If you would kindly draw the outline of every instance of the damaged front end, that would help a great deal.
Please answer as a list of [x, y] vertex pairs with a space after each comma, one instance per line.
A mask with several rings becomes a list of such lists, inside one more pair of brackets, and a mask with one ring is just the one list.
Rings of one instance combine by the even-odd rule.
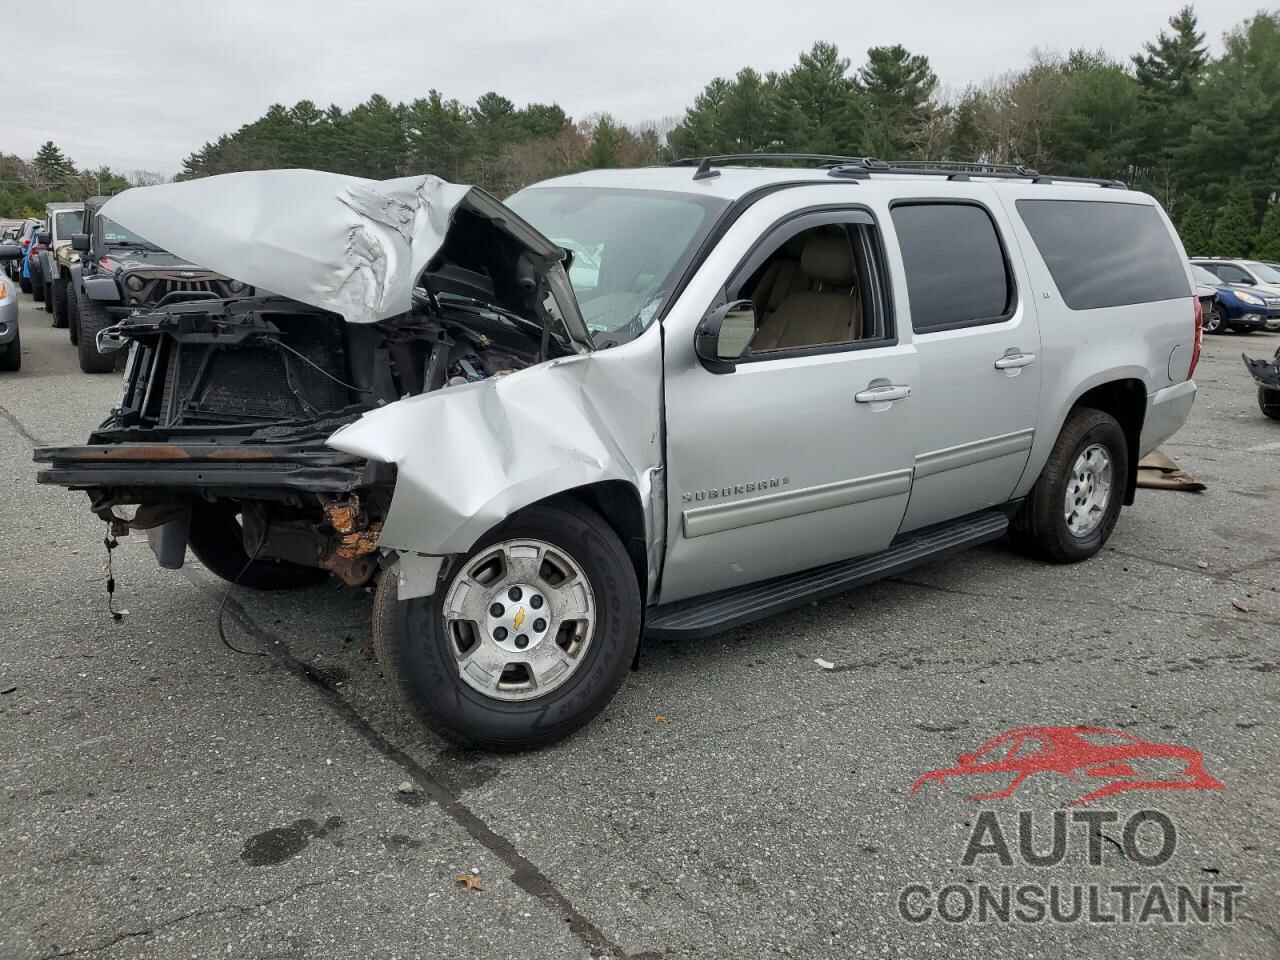
[[1242, 358], [1247, 370], [1258, 385], [1257, 400], [1261, 412], [1270, 419], [1280, 420], [1280, 348], [1278, 348], [1272, 360], [1254, 359], [1242, 354]]
[[[591, 347], [557, 248], [488, 194], [425, 177], [380, 183], [305, 171], [269, 171], [126, 192], [109, 203], [112, 218], [175, 252], [249, 285], [286, 294], [235, 299], [200, 299], [135, 313], [99, 334], [100, 348], [129, 350], [121, 400], [84, 446], [39, 448], [39, 482], [87, 492], [94, 510], [117, 534], [144, 529], [162, 566], [181, 567], [188, 546], [214, 573], [252, 585], [277, 586], [312, 582], [305, 572], [334, 574], [350, 585], [366, 584], [374, 576], [392, 503], [414, 497], [397, 491], [397, 459], [385, 446], [416, 443], [412, 470], [473, 449], [430, 420], [452, 406], [424, 407], [392, 419], [413, 424], [409, 439], [399, 430], [361, 444], [329, 444], [330, 435], [429, 395], [463, 393], [531, 367], [585, 355]], [[259, 224], [231, 240], [226, 220]], [[490, 433], [477, 444], [502, 447], [510, 438]], [[335, 188], [328, 203], [314, 201], [319, 187]], [[556, 418], [553, 388], [546, 398], [548, 416]]]

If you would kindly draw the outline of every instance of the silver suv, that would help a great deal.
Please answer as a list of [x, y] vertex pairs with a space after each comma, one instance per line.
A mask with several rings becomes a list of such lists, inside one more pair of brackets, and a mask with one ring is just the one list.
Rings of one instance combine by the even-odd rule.
[[[85, 489], [115, 529], [146, 528], [163, 566], [181, 565], [187, 547], [224, 578], [264, 588], [304, 585], [329, 571], [352, 583], [378, 582], [372, 632], [384, 669], [416, 712], [449, 738], [496, 748], [530, 747], [560, 739], [599, 713], [623, 683], [643, 634], [703, 635], [874, 580], [951, 551], [1006, 536], [1023, 551], [1055, 564], [1086, 560], [1102, 547], [1134, 493], [1137, 461], [1181, 426], [1194, 402], [1202, 317], [1179, 238], [1156, 201], [1114, 182], [1054, 178], [1018, 168], [897, 166], [854, 158], [746, 157], [645, 169], [596, 171], [538, 183], [501, 204], [482, 192], [422, 176], [378, 183], [305, 171], [272, 171], [126, 191], [103, 212], [184, 257], [285, 297], [186, 303], [128, 319], [99, 335], [100, 344], [131, 348], [123, 402], [85, 447], [37, 451], [43, 481]], [[257, 224], [256, 232], [228, 237], [226, 222]], [[142, 504], [128, 521], [113, 510], [121, 504]], [[265, 246], [289, 257], [255, 257]]]

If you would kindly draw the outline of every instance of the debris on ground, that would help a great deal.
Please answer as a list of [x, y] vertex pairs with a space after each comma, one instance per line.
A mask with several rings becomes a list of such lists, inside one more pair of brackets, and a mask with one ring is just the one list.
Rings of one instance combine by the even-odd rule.
[[471, 872], [458, 874], [455, 878], [455, 883], [466, 890], [473, 891], [483, 891], [479, 876], [479, 870], [476, 868], [472, 868]]
[[1183, 471], [1165, 454], [1157, 449], [1140, 460], [1137, 470], [1137, 486], [1142, 488], [1174, 490], [1189, 492], [1198, 492], [1206, 489], [1206, 485]]
[[655, 723], [662, 724], [666, 724], [670, 722], [669, 718], [664, 715], [656, 715], [655, 719]]
[[412, 782], [407, 780], [400, 783], [398, 787], [398, 792], [402, 794], [412, 794], [416, 792], [416, 788]]
[[814, 663], [824, 670], [834, 670], [836, 665], [832, 662], [822, 658], [815, 658]]
[[1238, 599], [1231, 599], [1231, 605], [1240, 612], [1244, 612], [1246, 613], [1251, 612], [1251, 608], [1243, 601]]
[[17, 691], [17, 685], [8, 685], [0, 689], [0, 695], [6, 695]]

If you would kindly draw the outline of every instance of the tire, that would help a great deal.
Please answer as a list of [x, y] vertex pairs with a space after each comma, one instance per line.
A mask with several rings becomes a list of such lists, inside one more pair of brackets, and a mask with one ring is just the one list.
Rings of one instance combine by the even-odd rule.
[[73, 346], [78, 344], [79, 336], [79, 311], [78, 296], [74, 281], [69, 281], [66, 286], [66, 306], [68, 321], [68, 328], [70, 341]]
[[1259, 386], [1257, 392], [1257, 401], [1260, 409], [1264, 416], [1274, 420], [1280, 420], [1280, 390]]
[[[398, 601], [395, 576], [385, 575], [380, 579], [372, 623], [375, 649], [386, 676], [413, 712], [441, 735], [461, 745], [507, 751], [537, 748], [559, 741], [589, 722], [607, 705], [626, 678], [639, 643], [642, 601], [635, 570], [619, 538], [597, 513], [576, 505], [528, 507], [485, 536], [462, 561], [445, 565], [434, 596]], [[514, 616], [513, 631], [526, 621], [534, 644], [560, 645], [562, 630], [573, 636], [575, 624], [590, 623], [579, 661], [559, 678], [547, 678], [547, 693], [516, 693], [517, 700], [484, 693], [462, 678], [455, 629], [446, 623], [445, 609], [459, 579], [514, 542], [518, 548], [536, 540], [560, 568], [575, 564], [579, 573], [559, 583], [586, 581], [587, 589], [562, 596], [578, 599], [587, 620], [550, 617], [539, 638], [535, 604], [544, 588], [550, 598], [555, 588], [542, 578], [548, 561], [543, 562], [536, 577], [526, 577], [531, 591]], [[510, 567], [505, 576], [494, 580], [495, 595], [479, 602], [489, 614], [509, 592]], [[498, 631], [474, 640], [487, 652], [496, 652]], [[507, 681], [509, 667], [503, 668], [493, 688]]]
[[253, 589], [263, 591], [296, 589], [315, 586], [326, 581], [329, 575], [326, 570], [268, 558], [256, 558], [251, 562], [244, 548], [241, 529], [234, 506], [220, 504], [196, 503], [192, 509], [188, 542], [189, 549], [205, 567], [223, 580]]
[[[1011, 523], [1010, 534], [1015, 546], [1027, 553], [1053, 563], [1074, 563], [1093, 557], [1106, 542], [1115, 526], [1123, 501], [1129, 470], [1129, 447], [1123, 430], [1114, 417], [1104, 411], [1081, 407], [1070, 414], [1036, 483]], [[1105, 503], [1095, 499], [1102, 482], [1092, 471], [1103, 461], [1099, 449], [1109, 462], [1109, 484]], [[1081, 494], [1073, 500], [1094, 508], [1074, 513], [1076, 529], [1069, 523], [1066, 511], [1069, 484], [1072, 491]], [[1088, 481], [1078, 481], [1074, 470], [1083, 463]], [[1093, 453], [1093, 460], [1081, 461], [1087, 451]]]
[[21, 369], [21, 352], [20, 329], [15, 332], [15, 338], [5, 346], [0, 348], [0, 370], [11, 372], [15, 372]]
[[34, 301], [38, 303], [43, 303], [45, 298], [45, 286], [42, 279], [33, 273], [29, 281], [29, 291], [32, 295]]
[[86, 297], [78, 300], [78, 329], [77, 346], [80, 369], [87, 373], [107, 373], [113, 371], [115, 359], [114, 354], [103, 354], [97, 350], [96, 337], [98, 332], [111, 324], [111, 318], [104, 308], [96, 301]]
[[33, 294], [33, 288], [31, 280], [29, 277], [21, 277], [19, 280], [19, 286], [22, 293], [29, 294]]
[[1204, 318], [1204, 333], [1209, 334], [1216, 334], [1225, 332], [1225, 316], [1221, 305], [1215, 304]]
[[[44, 311], [50, 314], [54, 314], [54, 306], [52, 300], [53, 283], [44, 283]], [[51, 324], [57, 327], [56, 316]]]
[[68, 327], [67, 300], [68, 282], [60, 277], [51, 285], [51, 295], [53, 319], [53, 327], [58, 328], [64, 328]]

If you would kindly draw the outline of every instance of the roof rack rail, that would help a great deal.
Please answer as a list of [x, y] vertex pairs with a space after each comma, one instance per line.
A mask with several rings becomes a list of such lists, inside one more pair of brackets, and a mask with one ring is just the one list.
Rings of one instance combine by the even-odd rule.
[[1068, 183], [1090, 184], [1105, 188], [1127, 189], [1127, 183], [1117, 179], [1045, 174], [1021, 164], [1004, 164], [964, 161], [926, 161], [920, 160], [886, 161], [871, 157], [792, 153], [745, 153], [683, 158], [672, 162], [670, 166], [697, 166], [699, 179], [712, 175], [710, 171], [716, 166], [767, 164], [789, 164], [828, 169], [829, 176], [863, 180], [873, 174], [943, 176], [952, 181], [965, 182], [975, 178], [1010, 180], [1028, 180], [1035, 184]]

